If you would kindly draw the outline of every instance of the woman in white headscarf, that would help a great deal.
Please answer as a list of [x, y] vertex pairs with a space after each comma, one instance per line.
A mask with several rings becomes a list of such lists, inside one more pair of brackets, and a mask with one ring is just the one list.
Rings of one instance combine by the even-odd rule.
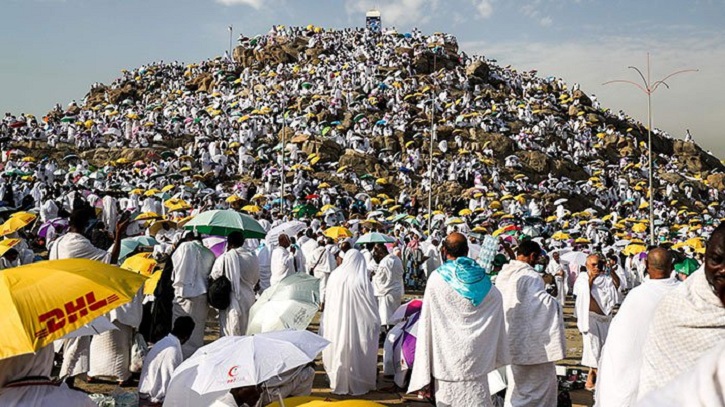
[[323, 352], [323, 363], [329, 378], [333, 394], [361, 395], [376, 389], [378, 340], [380, 327], [378, 308], [364, 257], [358, 250], [347, 250], [342, 263], [329, 277], [326, 290], [325, 311], [322, 318], [322, 336], [332, 342]]

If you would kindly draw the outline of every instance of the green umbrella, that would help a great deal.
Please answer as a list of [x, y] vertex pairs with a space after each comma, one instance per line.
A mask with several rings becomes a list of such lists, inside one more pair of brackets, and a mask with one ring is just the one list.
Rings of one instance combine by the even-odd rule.
[[375, 232], [371, 232], [362, 236], [357, 240], [355, 244], [381, 243], [394, 243], [395, 239], [389, 236], [379, 233]]
[[686, 258], [682, 261], [674, 264], [675, 272], [689, 276], [700, 267], [699, 263], [695, 260], [691, 258]]
[[324, 127], [321, 134], [323, 135], [321, 136], [326, 136], [328, 132], [329, 133], [331, 129], [331, 127], [329, 126], [325, 126], [327, 127]]
[[315, 206], [308, 204], [302, 204], [304, 205], [299, 205], [294, 208], [293, 209], [293, 213], [295, 213], [295, 217], [299, 218], [311, 215], [313, 216], [319, 211]]
[[145, 236], [137, 236], [139, 237], [126, 238], [121, 241], [121, 247], [119, 255], [119, 264], [121, 264], [128, 256], [140, 246], [154, 246], [159, 243], [153, 238]]
[[309, 89], [313, 87], [313, 85], [311, 83], [307, 82], [303, 82], [301, 85], [301, 87], [305, 89]]
[[67, 116], [61, 119], [61, 122], [66, 123], [72, 122], [76, 120], [74, 119], [76, 118]]
[[184, 226], [185, 229], [195, 231], [202, 234], [221, 236], [228, 236], [231, 232], [238, 231], [243, 233], [244, 237], [249, 238], [264, 238], [266, 233], [262, 226], [253, 218], [232, 210], [210, 210], [202, 213], [196, 216]]

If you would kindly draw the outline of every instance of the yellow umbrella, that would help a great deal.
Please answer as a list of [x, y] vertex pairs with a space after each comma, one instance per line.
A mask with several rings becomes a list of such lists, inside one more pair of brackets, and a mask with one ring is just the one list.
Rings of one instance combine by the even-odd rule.
[[157, 285], [160, 280], [163, 270], [158, 270], [153, 272], [149, 278], [145, 282], [143, 291], [144, 295], [153, 295]]
[[545, 220], [547, 223], [554, 222], [558, 219], [556, 215], [554, 215], [547, 217]]
[[3, 270], [0, 274], [0, 307], [3, 311], [3, 316], [0, 320], [0, 359], [34, 352], [88, 323], [92, 320], [131, 300], [146, 279], [142, 276], [117, 267], [86, 259], [64, 259], [66, 260], [45, 261]]
[[176, 187], [173, 185], [165, 185], [161, 190], [161, 192], [166, 192], [170, 191]]
[[146, 197], [150, 197], [155, 195], [161, 192], [160, 190], [154, 188], [145, 192], [144, 194]]
[[225, 201], [228, 203], [234, 203], [242, 200], [242, 198], [235, 194], [233, 194], [226, 198]]
[[157, 220], [150, 225], [148, 229], [150, 236], [154, 236], [162, 229], [164, 224], [167, 224], [171, 229], [175, 229], [178, 225], [174, 222], [169, 220]]
[[342, 238], [352, 237], [352, 233], [349, 229], [339, 226], [335, 226], [337, 227], [333, 227], [326, 229], [323, 233], [324, 235], [331, 238], [335, 240]]
[[644, 245], [640, 244], [630, 244], [623, 249], [623, 254], [628, 255], [636, 255], [646, 251], [647, 249], [648, 248]]
[[503, 196], [499, 199], [502, 201], [513, 199], [513, 196], [509, 194], [507, 194]]
[[[384, 405], [371, 401], [356, 399], [349, 399], [351, 400], [337, 401], [323, 401], [319, 400], [297, 405], [300, 407], [384, 407]], [[286, 402], [284, 406], [287, 406]]]
[[393, 199], [387, 199], [385, 200], [381, 203], [385, 206], [395, 203], [395, 200]]
[[374, 197], [372, 198], [371, 199], [371, 203], [374, 205], [380, 205], [381, 203], [380, 199], [379, 199], [375, 197]]
[[152, 212], [146, 212], [139, 214], [135, 219], [136, 221], [149, 220], [153, 220], [160, 219], [163, 217], [162, 216], [156, 213]]
[[632, 231], [636, 233], [643, 233], [647, 231], [647, 225], [646, 225], [642, 223], [637, 223], [632, 227]]
[[4, 236], [10, 234], [19, 230], [33, 222], [37, 216], [28, 212], [19, 212], [14, 214], [6, 221], [0, 226], [0, 236]]
[[503, 208], [501, 202], [497, 201], [492, 201], [489, 205], [490, 208], [496, 210]]
[[401, 208], [401, 205], [396, 205], [389, 207], [388, 210], [392, 211], [396, 211], [396, 210]]
[[8, 250], [12, 248], [19, 243], [20, 243], [21, 239], [14, 238], [12, 239], [5, 239], [1, 241], [0, 242], [0, 256], [3, 256]]
[[189, 205], [187, 202], [182, 199], [178, 198], [171, 198], [164, 202], [164, 206], [169, 209], [172, 207], [180, 205]]
[[325, 204], [319, 211], [323, 213], [331, 209], [336, 211], [338, 210], [335, 206], [330, 204]]
[[571, 236], [568, 234], [562, 231], [557, 231], [552, 235], [552, 239], [559, 241], [562, 241], [571, 239]]
[[385, 185], [389, 184], [388, 180], [385, 178], [378, 178], [377, 180], [376, 178], [376, 183], [380, 185]]
[[321, 189], [330, 188], [330, 184], [326, 182], [322, 182], [324, 183], [319, 184], [318, 188]]
[[467, 209], [464, 209], [460, 210], [458, 214], [461, 216], [469, 216], [473, 214], [473, 211], [469, 209], [465, 208]]
[[341, 173], [346, 170], [346, 169], [350, 167], [346, 165], [344, 165], [342, 166], [337, 169], [337, 173]]
[[157, 264], [156, 260], [153, 259], [151, 253], [140, 253], [133, 256], [128, 257], [121, 266], [121, 268], [139, 273], [145, 276], [151, 276]]
[[575, 239], [575, 243], [582, 244], [587, 244], [591, 243], [590, 240], [582, 237]]
[[256, 205], [246, 205], [241, 208], [241, 210], [251, 213], [257, 213], [261, 211], [263, 209], [262, 208]]

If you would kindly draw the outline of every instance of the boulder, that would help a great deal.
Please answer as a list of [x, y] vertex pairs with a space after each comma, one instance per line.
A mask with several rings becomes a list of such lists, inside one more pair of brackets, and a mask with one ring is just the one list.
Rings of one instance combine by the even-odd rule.
[[544, 154], [537, 151], [519, 151], [515, 153], [519, 158], [523, 166], [533, 171], [534, 174], [538, 174], [544, 176], [548, 174], [551, 168], [548, 156]]
[[478, 60], [466, 66], [466, 75], [470, 77], [475, 77], [484, 80], [488, 79], [488, 76], [490, 71], [490, 67], [484, 61]]
[[214, 85], [214, 81], [213, 77], [211, 73], [207, 72], [200, 74], [185, 83], [185, 85], [189, 90], [193, 92], [200, 91], [205, 92], [209, 92], [213, 89]]
[[108, 102], [112, 104], [118, 104], [124, 100], [129, 99], [135, 101], [140, 98], [140, 93], [134, 84], [130, 83], [126, 83], [123, 87], [115, 89], [108, 90], [106, 94]]
[[[369, 155], [360, 153], [352, 149], [346, 149], [343, 155], [339, 157], [339, 166], [347, 166], [358, 174], [363, 174], [373, 172], [378, 162], [376, 157]], [[379, 176], [383, 174], [375, 174]]]
[[510, 138], [498, 133], [486, 133], [479, 129], [471, 129], [473, 141], [482, 148], [488, 142], [488, 147], [494, 151], [494, 155], [502, 158], [507, 156], [513, 154], [515, 148], [515, 144]]
[[717, 189], [722, 192], [725, 192], [725, 174], [721, 173], [712, 174], [707, 177], [707, 184], [709, 187]]
[[337, 158], [343, 153], [343, 148], [331, 139], [323, 139], [313, 138], [304, 142], [302, 146], [302, 151], [308, 155], [314, 153], [320, 157], [320, 162], [327, 163], [337, 161]]
[[580, 104], [591, 107], [592, 106], [592, 102], [590, 98], [582, 91], [577, 89], [573, 92], [572, 97], [573, 99], [578, 100]]

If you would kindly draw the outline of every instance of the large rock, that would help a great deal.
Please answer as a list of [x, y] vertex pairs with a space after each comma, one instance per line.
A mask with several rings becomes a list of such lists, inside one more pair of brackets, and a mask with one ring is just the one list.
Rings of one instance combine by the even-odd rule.
[[588, 106], [592, 107], [592, 102], [590, 98], [582, 91], [577, 89], [573, 92], [572, 97], [573, 99], [578, 100], [581, 105]]
[[460, 65], [460, 61], [456, 55], [449, 54], [445, 52], [436, 54], [431, 51], [426, 51], [419, 54], [413, 61], [413, 68], [417, 74], [430, 74], [443, 68], [450, 71]]
[[214, 86], [214, 79], [211, 73], [206, 72], [200, 74], [194, 78], [186, 82], [185, 85], [190, 91], [194, 92], [198, 91], [205, 92], [211, 92]]
[[140, 93], [136, 87], [136, 86], [131, 83], [126, 83], [123, 87], [115, 89], [111, 89], [107, 91], [107, 99], [109, 103], [114, 104], [118, 104], [124, 100], [129, 99], [136, 102], [140, 97]]
[[488, 76], [490, 71], [490, 67], [484, 61], [478, 60], [466, 66], [466, 75], [470, 77], [475, 77], [484, 80], [488, 79]]
[[498, 133], [486, 133], [479, 129], [472, 130], [472, 138], [477, 145], [477, 150], [482, 149], [484, 145], [488, 142], [488, 147], [492, 149], [496, 157], [504, 158], [509, 155], [513, 154], [515, 146], [514, 142], [510, 138]]
[[302, 146], [302, 151], [308, 155], [314, 153], [320, 157], [320, 162], [327, 163], [337, 161], [337, 159], [343, 152], [343, 148], [333, 140], [324, 138], [320, 139], [313, 138], [304, 142]]
[[712, 174], [707, 177], [707, 183], [709, 187], [719, 189], [717, 190], [721, 191], [725, 192], [725, 174], [721, 173], [716, 173], [718, 174]]
[[[367, 154], [363, 154], [351, 149], [346, 149], [343, 155], [339, 157], [339, 166], [347, 166], [353, 170], [357, 174], [373, 173], [378, 165], [378, 161], [376, 157]], [[375, 174], [376, 176], [383, 174]]]
[[549, 172], [551, 167], [550, 166], [549, 159], [547, 155], [537, 151], [519, 151], [515, 153], [519, 158], [522, 164], [527, 168], [531, 170], [536, 174], [541, 175], [547, 175]]

